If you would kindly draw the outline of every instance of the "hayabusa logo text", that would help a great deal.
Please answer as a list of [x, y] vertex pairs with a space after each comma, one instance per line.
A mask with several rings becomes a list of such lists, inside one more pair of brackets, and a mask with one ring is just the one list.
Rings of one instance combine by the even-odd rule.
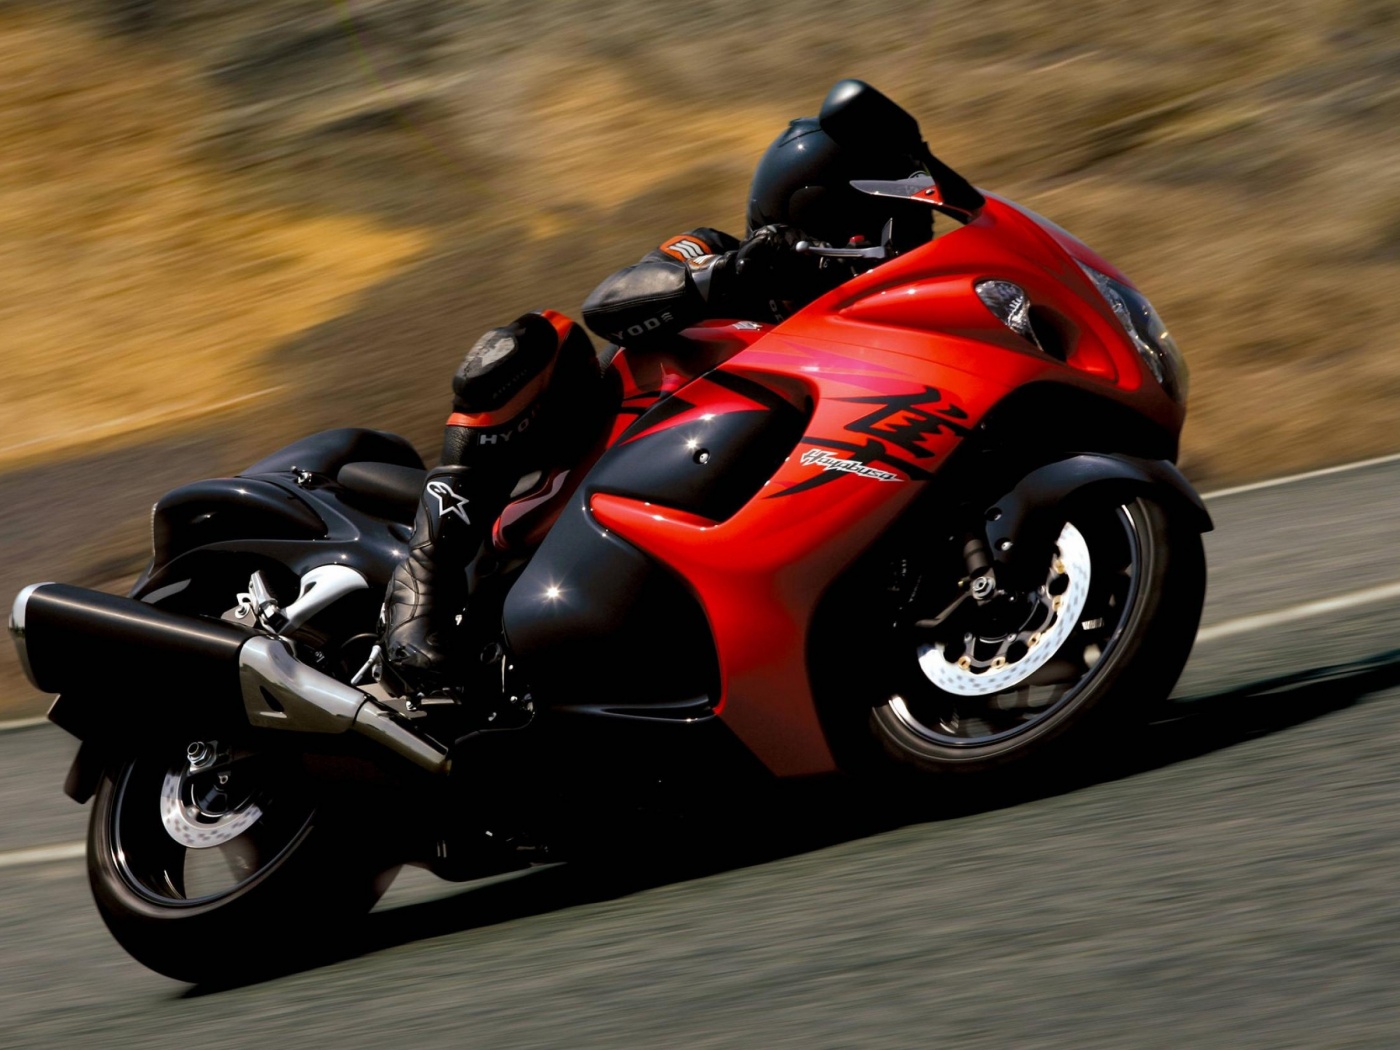
[[[937, 389], [926, 385], [921, 389], [904, 393], [835, 398], [841, 402], [872, 406], [872, 411], [844, 425], [845, 434], [861, 435], [863, 441], [844, 440], [841, 436], [818, 433], [806, 434], [803, 439], [819, 446], [803, 454], [802, 464], [821, 466], [822, 472], [776, 492], [767, 498], [789, 497], [837, 480], [843, 472], [885, 481], [928, 481], [934, 476], [931, 471], [905, 459], [905, 455], [928, 460], [943, 450], [925, 446], [927, 439], [942, 435], [964, 438], [971, 432], [969, 414]], [[898, 473], [872, 466], [876, 461], [896, 469]], [[893, 456], [891, 446], [903, 452]]]
[[825, 449], [813, 448], [803, 454], [800, 461], [805, 465], [816, 465], [821, 467], [823, 471], [840, 471], [887, 482], [891, 481], [896, 482], [903, 480], [896, 474], [870, 466], [857, 460], [839, 457]]

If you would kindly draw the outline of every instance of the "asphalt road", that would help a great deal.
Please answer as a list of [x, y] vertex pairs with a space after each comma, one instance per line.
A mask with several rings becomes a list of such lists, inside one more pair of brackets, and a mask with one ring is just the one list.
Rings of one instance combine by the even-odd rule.
[[[338, 962], [230, 990], [192, 989], [143, 970], [111, 941], [91, 905], [80, 859], [36, 860], [30, 849], [80, 840], [86, 813], [58, 793], [72, 742], [47, 725], [0, 735], [0, 1047], [236, 1047], [284, 1045], [558, 1047], [1391, 1047], [1400, 1044], [1400, 772], [1400, 597], [1374, 598], [1377, 586], [1400, 580], [1400, 463], [1388, 463], [1213, 499], [1218, 530], [1207, 539], [1212, 578], [1203, 635], [1177, 693], [1177, 719], [1154, 728], [1144, 749], [1110, 763], [1075, 789], [961, 816], [895, 826], [841, 825], [824, 836], [774, 835], [784, 845], [744, 863], [592, 873], [561, 866], [475, 889], [438, 883], [418, 872], [396, 884], [357, 939], [358, 953]], [[1310, 602], [1370, 592], [1373, 599], [1312, 612]]]

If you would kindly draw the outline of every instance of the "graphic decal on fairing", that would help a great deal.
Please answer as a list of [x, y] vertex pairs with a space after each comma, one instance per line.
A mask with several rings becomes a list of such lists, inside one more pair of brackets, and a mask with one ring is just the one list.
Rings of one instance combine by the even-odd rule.
[[848, 403], [877, 405], [875, 410], [846, 426], [847, 430], [890, 442], [920, 458], [932, 457], [935, 453], [920, 443], [929, 436], [949, 432], [965, 438], [971, 430], [961, 423], [969, 418], [966, 411], [946, 400], [938, 389], [927, 386], [921, 391], [905, 395], [876, 395], [836, 399]]
[[897, 474], [869, 466], [855, 459], [839, 457], [827, 449], [813, 448], [803, 454], [800, 461], [805, 465], [818, 465], [825, 471], [838, 471], [855, 474], [880, 481], [899, 482], [903, 480]]
[[[870, 464], [879, 462], [903, 472], [910, 480], [927, 480], [933, 477], [932, 473], [896, 458], [892, 458], [883, 444], [875, 440], [868, 440], [862, 444], [805, 434], [803, 440], [824, 446], [823, 452], [833, 449], [850, 453], [849, 457], [841, 462], [851, 465], [835, 468], [823, 465], [822, 472], [806, 480], [775, 493], [767, 498], [779, 498], [797, 494], [834, 481], [847, 473], [864, 474], [862, 467], [871, 469]], [[808, 462], [804, 453], [803, 462]]]
[[455, 493], [448, 483], [441, 481], [430, 481], [426, 487], [427, 492], [436, 498], [438, 505], [438, 514], [439, 520], [449, 514], [456, 514], [465, 524], [472, 524], [466, 512], [467, 498]]
[[[775, 494], [771, 498], [793, 495], [836, 480], [844, 473], [884, 480], [901, 480], [900, 473], [912, 480], [929, 480], [933, 474], [891, 453], [890, 445], [920, 459], [932, 458], [936, 453], [922, 443], [928, 437], [946, 433], [966, 437], [971, 429], [963, 423], [970, 418], [966, 411], [949, 400], [936, 388], [926, 386], [913, 393], [868, 395], [833, 399], [842, 402], [875, 406], [871, 412], [845, 425], [844, 430], [866, 437], [861, 444], [817, 434], [806, 434], [803, 439], [818, 447], [802, 455], [803, 464], [821, 466], [821, 473]], [[873, 467], [874, 462], [895, 469], [899, 474]], [[845, 451], [851, 454], [843, 459], [829, 450]]]
[[747, 378], [717, 370], [693, 381], [685, 397], [673, 395], [663, 402], [654, 404], [647, 412], [644, 427], [631, 426], [620, 439], [626, 443], [681, 425], [709, 420], [720, 414], [735, 412], [770, 412], [790, 410], [791, 406], [778, 394], [760, 384]]

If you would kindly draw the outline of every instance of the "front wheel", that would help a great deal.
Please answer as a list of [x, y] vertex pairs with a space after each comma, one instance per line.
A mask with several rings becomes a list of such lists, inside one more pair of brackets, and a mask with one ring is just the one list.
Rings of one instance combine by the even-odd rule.
[[101, 916], [117, 940], [137, 960], [168, 977], [191, 982], [218, 982], [258, 976], [324, 944], [336, 921], [369, 910], [383, 886], [364, 851], [354, 848], [344, 819], [334, 821], [315, 796], [295, 757], [207, 741], [195, 741], [123, 760], [108, 771], [97, 793], [88, 832], [89, 879]]
[[904, 611], [890, 639], [884, 661], [890, 672], [870, 711], [869, 727], [888, 757], [928, 772], [977, 772], [1030, 758], [1063, 746], [1072, 727], [1075, 741], [1090, 742], [1090, 728], [1111, 726], [1114, 716], [1147, 709], [1165, 699], [1179, 676], [1191, 649], [1204, 598], [1205, 568], [1200, 533], [1154, 500], [1139, 498], [1122, 504], [1077, 505], [1058, 537], [1040, 586], [979, 603], [968, 601], [941, 622], [925, 600]]

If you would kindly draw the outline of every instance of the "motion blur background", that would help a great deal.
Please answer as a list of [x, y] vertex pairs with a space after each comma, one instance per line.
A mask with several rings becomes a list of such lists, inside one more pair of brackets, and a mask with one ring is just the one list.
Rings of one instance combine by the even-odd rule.
[[[1399, 449], [1400, 182], [1400, 0], [1243, 0], [1190, 3], [820, 0], [797, 3], [505, 0], [0, 0], [0, 600], [37, 578], [121, 589], [145, 562], [148, 505], [168, 487], [230, 471], [315, 428], [353, 424], [398, 430], [433, 456], [456, 359], [481, 331], [536, 306], [574, 312], [594, 282], [675, 231], [704, 223], [742, 233], [746, 185], [759, 154], [790, 117], [813, 114], [829, 85], [845, 75], [866, 78], [915, 113], [934, 151], [981, 186], [1018, 199], [1073, 231], [1131, 274], [1169, 322], [1194, 371], [1182, 466], [1205, 487]], [[42, 713], [6, 646], [0, 650], [0, 718]]]

